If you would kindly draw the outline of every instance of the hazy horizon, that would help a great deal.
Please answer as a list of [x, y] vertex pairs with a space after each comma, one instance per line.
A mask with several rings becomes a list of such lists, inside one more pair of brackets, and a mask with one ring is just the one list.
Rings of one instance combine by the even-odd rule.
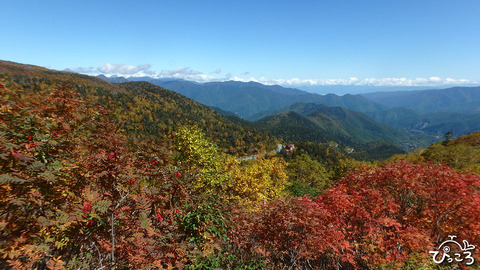
[[[427, 86], [388, 86], [360, 85], [319, 85], [315, 86], [309, 85], [292, 86], [286, 85], [278, 85], [286, 88], [290, 88], [297, 89], [308, 92], [313, 93], [325, 95], [326, 94], [335, 94], [339, 95], [354, 94], [364, 94], [378, 92], [405, 91], [416, 91], [427, 90], [444, 89], [454, 87], [473, 87], [480, 86], [480, 84], [471, 84], [469, 85], [449, 85]], [[104, 74], [98, 74], [97, 76], [103, 75], [109, 78], [124, 78], [130, 80], [135, 80], [144, 77], [126, 77], [114, 75], [108, 76]], [[161, 80], [170, 81], [181, 80], [185, 80], [178, 78], [161, 78]], [[237, 81], [246, 83], [249, 82], [257, 82], [255, 81]], [[225, 82], [219, 80], [217, 81], [209, 81], [212, 82]], [[143, 76], [145, 77], [154, 78], [155, 77]], [[201, 84], [203, 82], [195, 82]]]

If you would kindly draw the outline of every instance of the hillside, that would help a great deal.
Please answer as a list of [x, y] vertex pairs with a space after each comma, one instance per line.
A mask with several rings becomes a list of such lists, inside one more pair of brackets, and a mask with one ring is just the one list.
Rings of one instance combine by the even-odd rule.
[[430, 162], [433, 163], [440, 163], [445, 164], [456, 170], [466, 171], [480, 173], [480, 130], [454, 139], [446, 137], [444, 141], [435, 143], [424, 149], [419, 149], [406, 155], [394, 156], [385, 162], [390, 162], [394, 160], [405, 159], [411, 162], [420, 163]]
[[168, 81], [144, 77], [139, 78], [129, 78], [129, 80], [141, 80], [150, 82], [164, 88], [172, 90], [195, 100], [205, 105], [217, 107], [223, 110], [230, 111], [245, 119], [256, 120], [272, 114], [270, 113], [298, 102], [311, 102], [319, 104], [326, 104], [332, 106], [338, 106], [358, 111], [373, 111], [385, 108], [361, 96], [355, 95], [348, 95], [340, 96], [333, 94], [321, 95], [311, 93], [296, 89], [282, 87], [277, 85], [269, 86], [254, 82], [242, 82], [234, 81], [203, 83], [204, 84], [180, 80], [172, 81]]
[[442, 142], [436, 143], [427, 148], [422, 154], [422, 156], [425, 160], [433, 162], [443, 162], [456, 169], [461, 170], [471, 170], [480, 173], [480, 131], [466, 135], [453, 140], [446, 140]]
[[479, 147], [480, 145], [480, 131], [476, 131], [478, 132], [471, 133], [458, 138], [449, 143], [452, 145], [457, 145], [462, 144], [468, 146], [475, 147]]
[[131, 82], [120, 84], [112, 84], [98, 78], [73, 73], [56, 71], [34, 66], [18, 64], [12, 62], [0, 61], [0, 79], [8, 88], [20, 90], [23, 95], [39, 94], [52, 89], [63, 83], [70, 83], [82, 97], [111, 110], [117, 117], [116, 122], [124, 122], [123, 128], [128, 132], [141, 136], [166, 137], [174, 130], [183, 125], [199, 125], [225, 152], [241, 154], [253, 153], [261, 149], [274, 147], [275, 143], [269, 135], [236, 125], [226, 118], [207, 107], [177, 93], [146, 82]]

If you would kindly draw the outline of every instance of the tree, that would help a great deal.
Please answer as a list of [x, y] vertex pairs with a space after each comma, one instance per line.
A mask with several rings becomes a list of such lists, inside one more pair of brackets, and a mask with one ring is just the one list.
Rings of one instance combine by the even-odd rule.
[[212, 142], [206, 138], [204, 133], [195, 126], [190, 127], [183, 127], [178, 130], [176, 134], [176, 147], [178, 151], [177, 164], [186, 171], [196, 174], [194, 186], [202, 192], [213, 194], [223, 191], [222, 190], [225, 179], [225, 175], [223, 173], [222, 162], [224, 158], [219, 152], [217, 146]]
[[314, 192], [310, 195], [318, 195], [320, 191], [325, 190], [331, 183], [330, 176], [327, 171], [325, 167], [317, 161], [310, 158], [310, 156], [305, 153], [301, 153], [303, 154], [297, 156], [287, 165], [286, 170], [288, 176], [289, 182], [293, 184], [286, 189], [293, 195], [298, 196], [302, 196], [308, 193], [303, 192]]
[[76, 136], [76, 129], [81, 123], [81, 119], [72, 113], [82, 105], [70, 86], [63, 85], [41, 99], [37, 96], [27, 96], [9, 89], [2, 90], [0, 103], [2, 108], [0, 127], [0, 197], [0, 221], [2, 234], [0, 244], [0, 249], [3, 256], [0, 265], [3, 269], [7, 265], [20, 269], [49, 266], [60, 267], [65, 263], [59, 255], [72, 253], [63, 251], [65, 246], [74, 242], [71, 234], [80, 220], [81, 212], [76, 206], [82, 200], [75, 196], [74, 189], [79, 184], [66, 178], [67, 172], [66, 168], [71, 165], [72, 153], [75, 148], [72, 137]]
[[453, 131], [449, 130], [444, 136], [445, 139], [444, 140], [442, 143], [444, 145], [448, 145], [448, 143], [452, 140], [454, 136]]
[[258, 158], [242, 166], [238, 160], [230, 158], [226, 170], [230, 176], [226, 189], [226, 194], [227, 198], [235, 203], [239, 203], [249, 209], [253, 209], [257, 207], [262, 203], [281, 196], [283, 191], [288, 184], [286, 175], [284, 171], [285, 166], [285, 162], [281, 159], [274, 157], [269, 158]]

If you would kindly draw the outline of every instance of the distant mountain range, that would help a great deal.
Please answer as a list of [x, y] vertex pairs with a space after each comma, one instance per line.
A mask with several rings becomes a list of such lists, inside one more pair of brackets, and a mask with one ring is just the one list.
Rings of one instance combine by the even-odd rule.
[[97, 77], [103, 80], [113, 83], [122, 83], [129, 82], [129, 80], [123, 77], [107, 77], [107, 76], [100, 74], [102, 75], [98, 75]]
[[362, 94], [362, 96], [389, 108], [394, 108], [401, 107], [415, 110], [422, 113], [441, 113], [446, 112], [465, 113], [469, 114], [480, 113], [480, 86], [476, 87], [455, 87], [444, 89], [434, 89], [428, 90], [406, 91], [382, 92]]
[[[331, 94], [321, 95], [308, 92], [297, 89], [278, 86], [269, 86], [254, 82], [241, 82], [231, 81], [223, 82], [199, 83], [181, 80], [164, 80], [147, 77], [139, 78], [127, 78], [134, 81], [147, 81], [191, 98], [214, 109], [224, 115], [235, 115], [248, 120], [257, 121], [265, 117], [281, 112], [286, 112], [282, 110], [296, 103], [306, 103], [323, 104], [333, 107], [339, 107], [363, 113], [374, 120], [406, 131], [411, 134], [420, 134], [424, 137], [430, 135], [439, 137], [451, 130], [457, 137], [480, 129], [480, 87], [458, 87], [443, 89], [380, 92], [354, 95], [347, 94], [342, 96]], [[120, 77], [106, 77], [101, 78], [113, 82], [123, 82], [127, 79]], [[426, 139], [425, 143], [431, 143], [433, 139]], [[339, 89], [339, 85], [335, 89]]]
[[404, 91], [384, 92], [361, 94], [364, 96], [389, 108], [390, 109], [384, 110], [365, 112], [368, 116], [377, 121], [391, 125], [395, 127], [410, 130], [416, 130], [436, 135], [442, 135], [452, 130], [456, 137], [480, 130], [480, 87], [451, 87], [453, 88], [410, 91]]
[[[129, 80], [140, 80], [149, 82], [164, 88], [169, 89], [193, 99], [208, 106], [217, 107], [225, 111], [229, 111], [234, 113], [239, 117], [250, 120], [257, 120], [272, 114], [278, 110], [286, 107], [298, 102], [303, 103], [309, 103], [326, 104], [330, 106], [336, 106], [362, 112], [381, 110], [387, 108], [358, 95], [349, 95], [339, 96], [334, 94], [320, 95], [292, 88], [287, 88], [276, 85], [270, 86], [254, 82], [242, 82], [234, 81], [203, 83], [203, 84], [189, 81], [179, 80], [170, 81], [151, 78], [149, 77], [141, 77], [139, 78], [129, 78]], [[112, 79], [107, 78], [108, 81], [115, 82], [119, 80], [119, 76]]]
[[[10, 89], [17, 91], [19, 95], [41, 95], [66, 83], [71, 85], [82, 98], [89, 100], [100, 109], [109, 110], [116, 122], [122, 123], [122, 129], [133, 137], [149, 137], [160, 142], [170, 140], [170, 136], [178, 127], [186, 125], [197, 125], [225, 152], [237, 155], [249, 155], [273, 149], [277, 143], [296, 141], [325, 143], [338, 142], [344, 153], [346, 149], [361, 149], [365, 159], [371, 159], [372, 154], [377, 158], [385, 158], [394, 153], [403, 153], [401, 149], [391, 143], [373, 143], [369, 140], [385, 139], [400, 140], [403, 135], [399, 131], [397, 139], [393, 128], [386, 128], [360, 113], [341, 108], [331, 108], [325, 105], [298, 103], [286, 112], [281, 112], [256, 122], [250, 122], [223, 110], [222, 113], [231, 116], [223, 116], [210, 108], [180, 94], [143, 81], [132, 81], [113, 84], [99, 78], [74, 73], [50, 70], [45, 68], [4, 61], [0, 61], [0, 77], [3, 85]], [[270, 93], [281, 92], [285, 95], [295, 96], [304, 94], [299, 90], [288, 89], [285, 93], [282, 87], [268, 87], [260, 85], [229, 82], [234, 87], [265, 89]], [[124, 80], [120, 78], [114, 78], [119, 82]], [[375, 152], [371, 154], [370, 146]]]
[[364, 113], [378, 122], [385, 123], [397, 128], [409, 130], [416, 130], [440, 136], [445, 134], [449, 131], [453, 132], [455, 136], [460, 136], [480, 130], [480, 113], [471, 114], [451, 112], [437, 113], [423, 113], [407, 108], [393, 108], [388, 110], [369, 112]]
[[[143, 77], [133, 80], [146, 80], [190, 97], [200, 102], [205, 99], [210, 107], [245, 129], [253, 129], [263, 132], [267, 132], [278, 138], [292, 142], [312, 142], [319, 143], [336, 142], [346, 147], [353, 147], [371, 155], [369, 147], [376, 148], [376, 157], [381, 158], [386, 158], [392, 154], [404, 153], [404, 149], [415, 148], [408, 145], [410, 135], [387, 125], [379, 123], [359, 112], [341, 107], [351, 107], [368, 110], [381, 110], [386, 108], [359, 96], [350, 95], [340, 96], [331, 94], [323, 96], [309, 93], [296, 89], [273, 86], [266, 86], [255, 82], [246, 83], [233, 81], [201, 84], [182, 80], [174, 81], [157, 80]], [[244, 110], [251, 108], [258, 119], [261, 114], [267, 115], [255, 123], [238, 118], [238, 114], [231, 113], [232, 109], [227, 106], [235, 106]], [[338, 104], [339, 106], [333, 107], [320, 103]], [[300, 100], [308, 103], [296, 102], [292, 104], [292, 100]], [[117, 81], [124, 81], [119, 78], [113, 78]], [[228, 111], [223, 108], [230, 108]], [[315, 101], [319, 103], [311, 103]]]

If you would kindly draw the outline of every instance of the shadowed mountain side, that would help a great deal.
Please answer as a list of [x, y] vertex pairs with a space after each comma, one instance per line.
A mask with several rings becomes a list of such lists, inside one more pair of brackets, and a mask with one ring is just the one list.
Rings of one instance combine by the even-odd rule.
[[[334, 145], [338, 143], [336, 147], [345, 153], [351, 154], [353, 158], [365, 160], [384, 159], [396, 154], [405, 153], [399, 146], [389, 141], [379, 138], [382, 135], [374, 136], [372, 132], [369, 137], [364, 135], [369, 132], [363, 132], [364, 137], [358, 136], [360, 129], [345, 122], [342, 123], [329, 116], [317, 111], [305, 116], [299, 114], [293, 111], [288, 111], [272, 115], [252, 123], [257, 129], [270, 132], [274, 136], [281, 138], [289, 142], [310, 142], [322, 144]], [[345, 119], [351, 117], [345, 115]], [[373, 127], [369, 127], [374, 131]]]
[[480, 113], [480, 86], [475, 87], [455, 87], [444, 89], [427, 90], [407, 91], [383, 92], [361, 94], [365, 97], [373, 101], [381, 104], [389, 108], [402, 107], [408, 108], [425, 113], [448, 112], [453, 112], [470, 114], [475, 113]]
[[[349, 134], [339, 134], [343, 131], [329, 131], [324, 129], [310, 119], [295, 112], [290, 111], [284, 113], [272, 115], [255, 122], [257, 128], [268, 131], [278, 137], [280, 137], [288, 141], [299, 141], [306, 142], [308, 141], [316, 143], [324, 143], [330, 141], [337, 141], [345, 143], [352, 143], [348, 135]], [[333, 125], [334, 124], [331, 119], [325, 118], [324, 120]]]
[[378, 123], [364, 114], [354, 111], [339, 107], [333, 107], [311, 103], [296, 103], [279, 111], [279, 113], [290, 111], [293, 111], [304, 116], [321, 128], [321, 129], [330, 134], [337, 134], [334, 136], [348, 136], [353, 140], [360, 143], [364, 143], [377, 140], [388, 140], [397, 143], [401, 143], [409, 138], [406, 133], [384, 124]]
[[460, 136], [480, 130], [480, 113], [474, 114], [452, 113], [431, 113], [427, 114], [415, 111], [411, 109], [403, 108], [393, 108], [384, 111], [366, 112], [365, 114], [377, 121], [383, 123], [402, 129], [413, 130], [430, 133], [437, 136], [442, 136], [449, 131], [452, 131], [455, 136]]

